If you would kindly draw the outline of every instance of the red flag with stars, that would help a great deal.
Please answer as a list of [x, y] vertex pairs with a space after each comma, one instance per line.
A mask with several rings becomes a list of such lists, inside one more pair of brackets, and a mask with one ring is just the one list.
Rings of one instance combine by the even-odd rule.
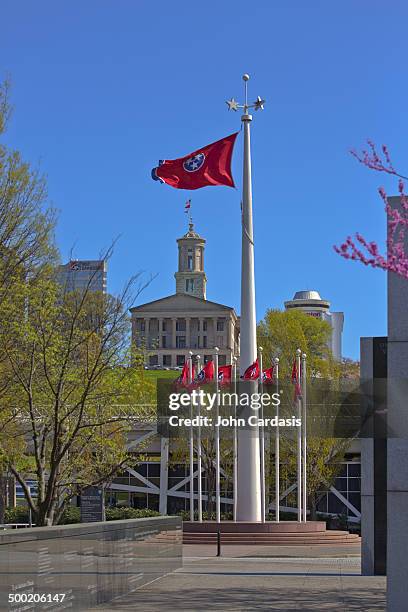
[[220, 385], [226, 385], [231, 383], [232, 371], [232, 365], [226, 365], [224, 366], [219, 366], [218, 369], [218, 381]]
[[152, 170], [152, 178], [178, 189], [186, 189], [193, 190], [212, 185], [223, 185], [231, 187], [235, 187], [231, 171], [231, 162], [234, 144], [238, 133], [235, 133], [220, 140], [210, 144], [189, 154], [184, 157], [172, 160], [162, 160], [157, 167]]
[[273, 380], [274, 366], [270, 367], [270, 368], [263, 370], [261, 379], [263, 384], [272, 384], [273, 382]]
[[247, 380], [255, 380], [259, 378], [260, 372], [259, 368], [258, 359], [256, 359], [256, 360], [252, 365], [247, 368], [242, 376], [242, 379]]

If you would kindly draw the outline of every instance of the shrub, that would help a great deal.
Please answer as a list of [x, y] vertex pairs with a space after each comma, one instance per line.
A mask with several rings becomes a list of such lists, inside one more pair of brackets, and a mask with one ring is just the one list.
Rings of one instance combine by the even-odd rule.
[[106, 521], [116, 520], [120, 520], [140, 518], [145, 518], [157, 516], [160, 516], [160, 513], [156, 511], [148, 509], [138, 509], [127, 507], [118, 507], [114, 508], [106, 508]]
[[12, 508], [6, 508], [4, 515], [4, 521], [6, 524], [13, 523], [29, 523], [29, 512], [27, 506], [17, 506]]
[[75, 524], [80, 522], [80, 508], [78, 507], [72, 506], [68, 506], [64, 511], [62, 516], [59, 522], [59, 524], [63, 525], [70, 524]]

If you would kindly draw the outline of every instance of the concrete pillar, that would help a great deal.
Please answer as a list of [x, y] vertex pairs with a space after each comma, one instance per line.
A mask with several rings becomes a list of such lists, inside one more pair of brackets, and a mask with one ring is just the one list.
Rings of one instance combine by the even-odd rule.
[[387, 458], [387, 444], [385, 422], [385, 389], [387, 374], [387, 338], [382, 336], [377, 338], [361, 338], [360, 361], [361, 379], [364, 391], [374, 393], [373, 415], [361, 440], [361, 505], [362, 553], [362, 575], [385, 575], [386, 571], [387, 490], [386, 474]]
[[[388, 426], [389, 436], [388, 443], [387, 478], [388, 518], [387, 541], [387, 612], [400, 612], [407, 608], [408, 581], [408, 565], [407, 561], [408, 541], [408, 399], [407, 391], [408, 363], [408, 281], [389, 271], [388, 276], [388, 386], [387, 390], [388, 402]], [[394, 197], [388, 199], [393, 208], [400, 206], [400, 197]], [[405, 252], [408, 252], [408, 236], [405, 242]]]

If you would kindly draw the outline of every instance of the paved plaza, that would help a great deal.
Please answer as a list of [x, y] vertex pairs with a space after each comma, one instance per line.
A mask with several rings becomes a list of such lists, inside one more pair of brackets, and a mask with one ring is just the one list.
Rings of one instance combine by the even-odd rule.
[[126, 597], [95, 609], [120, 611], [137, 610], [148, 612], [170, 610], [202, 611], [217, 610], [233, 611], [238, 610], [288, 610], [321, 611], [332, 610], [356, 612], [385, 611], [385, 577], [360, 576], [360, 556], [354, 547], [318, 547], [224, 546], [221, 558], [215, 557], [215, 548], [211, 546], [184, 546], [184, 566], [173, 573], [144, 586]]

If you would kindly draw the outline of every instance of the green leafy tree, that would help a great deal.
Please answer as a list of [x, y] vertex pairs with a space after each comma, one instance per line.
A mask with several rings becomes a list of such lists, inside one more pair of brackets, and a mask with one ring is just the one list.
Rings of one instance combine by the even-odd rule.
[[[327, 322], [298, 311], [288, 311], [268, 310], [264, 318], [258, 326], [258, 344], [263, 346], [264, 364], [273, 363], [274, 356], [280, 358], [279, 368], [280, 378], [289, 381], [296, 351], [299, 347], [307, 356], [307, 368], [308, 384], [313, 386], [325, 379], [331, 388], [339, 388], [341, 378], [354, 378], [359, 366], [347, 359], [344, 364], [334, 360], [329, 347], [331, 328]], [[307, 471], [308, 505], [311, 520], [316, 518], [317, 505], [323, 492], [331, 486], [339, 472], [344, 455], [350, 444], [350, 440], [336, 437], [322, 437], [310, 430], [307, 445]], [[280, 450], [282, 483], [294, 484], [297, 478], [296, 441], [281, 429], [281, 443]], [[268, 457], [267, 465], [268, 483], [268, 490], [274, 490], [275, 462]], [[289, 501], [296, 501], [296, 491], [288, 496]], [[334, 418], [341, 408], [333, 406]], [[325, 434], [332, 434], [330, 427]]]
[[[128, 308], [132, 302], [131, 282], [119, 297], [115, 297], [91, 291], [92, 279], [84, 291], [65, 292], [50, 278], [27, 283], [21, 288], [19, 304], [14, 302], [16, 315], [11, 343], [4, 346], [7, 368], [12, 374], [11, 383], [1, 402], [3, 416], [1, 442], [3, 462], [20, 484], [37, 525], [57, 523], [68, 503], [85, 485], [108, 483], [124, 465], [133, 463], [133, 455], [127, 451], [128, 435], [137, 420], [148, 418], [152, 403], [153, 386], [145, 380], [142, 368], [134, 367], [129, 354], [129, 325]], [[38, 485], [38, 497], [33, 498], [26, 480], [34, 477]]]
[[298, 348], [308, 355], [308, 369], [311, 376], [319, 375], [323, 377], [333, 376], [338, 378], [340, 371], [340, 366], [333, 358], [328, 345], [331, 332], [331, 328], [329, 323], [318, 318], [307, 315], [297, 310], [282, 311], [269, 309], [266, 313], [264, 318], [259, 324], [257, 329], [258, 345], [263, 346], [264, 364], [272, 363], [275, 356], [280, 358], [280, 373], [282, 377], [289, 377], [294, 357]]

